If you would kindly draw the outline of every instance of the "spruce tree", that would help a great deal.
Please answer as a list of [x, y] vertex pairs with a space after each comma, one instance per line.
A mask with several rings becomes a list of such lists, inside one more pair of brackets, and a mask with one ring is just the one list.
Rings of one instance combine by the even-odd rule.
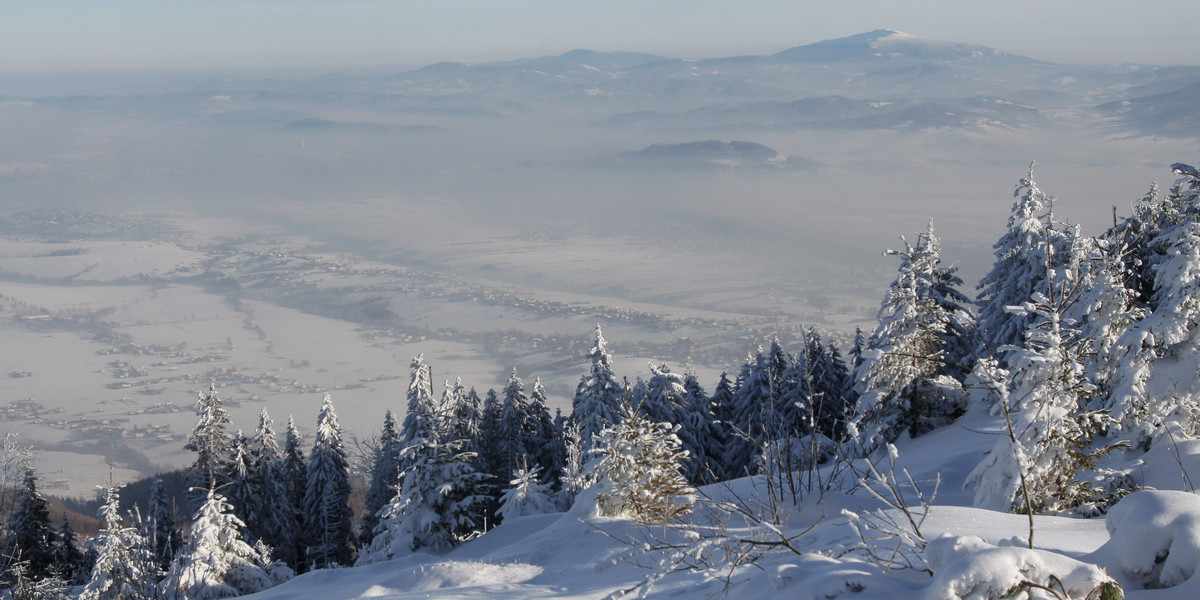
[[488, 497], [480, 493], [480, 486], [485, 476], [474, 469], [475, 458], [471, 453], [462, 451], [463, 440], [453, 437], [453, 409], [436, 403], [429, 405], [418, 404], [416, 408], [423, 412], [412, 422], [421, 424], [403, 450], [401, 463], [405, 464], [400, 491], [383, 510], [371, 546], [362, 553], [358, 564], [370, 564], [422, 549], [437, 553], [448, 551], [483, 525], [481, 509]]
[[962, 409], [961, 383], [945, 374], [947, 355], [946, 336], [955, 317], [939, 300], [936, 288], [940, 266], [940, 243], [930, 226], [913, 245], [903, 238], [905, 250], [887, 252], [902, 258], [897, 277], [886, 294], [879, 313], [879, 323], [862, 355], [863, 361], [855, 374], [859, 391], [857, 428], [861, 433], [863, 446], [869, 450], [894, 441], [904, 432], [914, 436], [949, 423]]
[[811, 353], [806, 350], [795, 355], [791, 363], [779, 382], [776, 402], [773, 412], [775, 423], [770, 440], [798, 438], [812, 433], [815, 426], [814, 420], [815, 414], [814, 397], [818, 394], [817, 365]]
[[601, 460], [597, 467], [598, 490], [597, 502], [600, 513], [606, 516], [621, 516], [645, 523], [661, 523], [675, 519], [690, 512], [693, 506], [695, 489], [690, 486], [682, 473], [682, 463], [689, 457], [675, 433], [678, 427], [670, 424], [652, 421], [632, 407], [624, 407], [618, 422], [602, 430], [598, 439]]
[[656, 421], [679, 424], [682, 420], [684, 410], [683, 401], [687, 394], [682, 374], [672, 372], [668, 365], [649, 363], [647, 366], [651, 377], [644, 383], [644, 391], [636, 392], [632, 400], [641, 402], [641, 411], [649, 418]]
[[767, 441], [775, 425], [776, 389], [768, 358], [761, 350], [748, 358], [739, 375], [740, 382], [734, 391], [729, 405], [731, 437], [725, 449], [724, 463], [730, 477], [738, 477], [746, 475], [759, 451], [759, 446]]
[[[205, 501], [195, 516], [187, 541], [173, 563], [164, 586], [166, 600], [205, 600], [223, 598], [255, 593], [272, 587], [275, 582], [264, 568], [264, 558], [242, 539], [240, 532], [246, 527], [232, 512], [231, 507], [220, 494], [209, 489]], [[291, 573], [286, 573], [281, 576], [285, 578]]]
[[175, 513], [160, 476], [155, 476], [151, 484], [149, 503], [149, 542], [155, 557], [155, 563], [160, 571], [166, 572], [169, 568], [175, 553], [182, 545], [182, 538], [175, 524]]
[[[1100, 492], [1076, 476], [1080, 471], [1094, 469], [1098, 453], [1090, 448], [1093, 437], [1112, 421], [1105, 413], [1085, 409], [1087, 399], [1096, 389], [1087, 378], [1084, 357], [1091, 353], [1090, 342], [1064, 316], [1077, 297], [1078, 274], [1056, 279], [1055, 269], [1048, 269], [1048, 294], [1035, 292], [1031, 302], [1024, 303], [1020, 309], [1034, 316], [1025, 347], [1012, 348], [1011, 370], [1005, 393], [1000, 398], [1009, 432], [969, 477], [967, 482], [976, 487], [976, 505], [995, 510], [1026, 512], [1060, 511], [1096, 499]], [[1052, 264], [1052, 256], [1047, 256], [1047, 264]]]
[[849, 370], [842, 358], [836, 346], [824, 344], [820, 335], [815, 329], [810, 328], [806, 337], [805, 364], [809, 366], [808, 377], [811, 382], [810, 402], [811, 408], [811, 421], [817, 432], [833, 440], [839, 439], [843, 436], [845, 422], [849, 415], [851, 408], [847, 394], [852, 382]]
[[1050, 208], [1054, 200], [1041, 191], [1034, 179], [1035, 164], [1031, 164], [1027, 175], [1019, 180], [1013, 195], [1015, 199], [1008, 222], [1008, 229], [994, 245], [996, 260], [992, 269], [978, 284], [979, 291], [976, 302], [979, 307], [978, 328], [983, 342], [983, 354], [1004, 359], [1006, 346], [1021, 344], [1032, 320], [1030, 316], [1010, 313], [1007, 307], [1023, 305], [1035, 292], [1046, 293], [1045, 281], [1048, 247], [1055, 246], [1060, 259], [1068, 259], [1068, 253], [1062, 251], [1062, 237], [1052, 216], [1042, 211]]
[[1163, 228], [1150, 242], [1150, 246], [1161, 249], [1162, 255], [1156, 258], [1153, 268], [1153, 291], [1147, 304], [1147, 316], [1128, 328], [1115, 345], [1119, 353], [1121, 367], [1112, 384], [1113, 391], [1107, 405], [1118, 422], [1122, 438], [1147, 449], [1155, 439], [1170, 430], [1188, 435], [1200, 434], [1200, 399], [1191, 393], [1149, 393], [1147, 387], [1158, 363], [1176, 361], [1194, 365], [1200, 358], [1200, 208], [1196, 205], [1200, 192], [1200, 178], [1190, 166], [1176, 164], [1173, 169], [1186, 176], [1173, 186], [1168, 202], [1180, 212], [1180, 222]]
[[464, 440], [464, 448], [472, 452], [478, 452], [481, 437], [482, 401], [473, 389], [468, 390], [459, 377], [451, 386], [448, 381], [443, 397], [443, 404], [452, 408], [453, 413], [452, 426], [454, 438]]
[[196, 404], [197, 422], [184, 449], [197, 453], [197, 460], [189, 467], [187, 480], [192, 492], [189, 496], [193, 503], [197, 505], [205, 499], [203, 491], [209, 489], [213, 484], [222, 485], [226, 482], [228, 465], [232, 457], [234, 441], [228, 431], [230, 419], [215, 389], [215, 384], [211, 384], [207, 394], [201, 393]]
[[91, 574], [79, 595], [79, 600], [149, 600], [157, 598], [157, 573], [146, 570], [148, 566], [154, 571], [155, 561], [149, 546], [135, 528], [123, 525], [119, 513], [119, 499], [117, 486], [111, 485], [105, 488], [105, 502], [99, 512], [103, 525], [93, 542], [96, 558]]
[[507, 488], [501, 497], [500, 506], [496, 513], [500, 518], [506, 520], [526, 516], [553, 513], [558, 511], [559, 507], [549, 483], [541, 483], [540, 467], [535, 466], [530, 469], [519, 469], [514, 475]]
[[349, 504], [351, 489], [349, 478], [349, 464], [342, 444], [341, 433], [330, 394], [326, 393], [319, 413], [314, 445], [309, 455], [303, 515], [306, 544], [305, 557], [310, 568], [320, 568], [337, 565], [348, 566], [354, 560], [355, 549], [351, 523], [352, 510]]
[[63, 511], [60, 528], [57, 533], [55, 548], [55, 561], [58, 566], [59, 574], [67, 585], [75, 586], [84, 584], [90, 575], [91, 566], [88, 562], [84, 552], [80, 549], [76, 533], [70, 523], [67, 513]]
[[1170, 196], [1162, 199], [1157, 182], [1153, 182], [1146, 195], [1133, 203], [1131, 214], [1107, 232], [1107, 238], [1124, 247], [1120, 255], [1122, 266], [1122, 279], [1141, 305], [1145, 306], [1154, 292], [1154, 267], [1164, 254], [1162, 248], [1156, 247], [1154, 241], [1163, 230], [1185, 221], [1184, 210]]
[[1132, 214], [1110, 232], [1110, 237], [1118, 240], [1128, 248], [1122, 254], [1126, 286], [1133, 290], [1141, 305], [1153, 313], [1157, 308], [1155, 296], [1158, 265], [1169, 256], [1169, 238], [1162, 236], [1165, 232], [1189, 221], [1194, 222], [1200, 221], [1200, 209], [1195, 200], [1199, 180], [1194, 167], [1178, 163], [1171, 166], [1173, 173], [1183, 176], [1175, 182], [1165, 196], [1161, 195], [1157, 183], [1153, 184], [1147, 194], [1134, 204]]
[[690, 462], [684, 464], [689, 473], [689, 481], [696, 485], [716, 482], [722, 479], [722, 466], [723, 452], [726, 441], [725, 434], [713, 411], [713, 405], [694, 373], [690, 371], [685, 371], [683, 383], [685, 394], [681, 401], [683, 412], [680, 431], [688, 431], [692, 445], [689, 449], [685, 441], [685, 447], [690, 453]]
[[866, 341], [864, 333], [860, 327], [856, 327], [851, 350], [848, 352], [849, 362], [848, 366], [851, 373], [861, 365], [862, 359], [862, 354], [865, 348]]
[[1129, 286], [1123, 258], [1129, 248], [1121, 238], [1102, 239], [1078, 236], [1075, 254], [1079, 260], [1074, 266], [1079, 278], [1077, 285], [1080, 291], [1078, 299], [1067, 309], [1065, 319], [1076, 323], [1082, 337], [1086, 338], [1093, 353], [1085, 363], [1089, 378], [1097, 387], [1096, 399], [1099, 407], [1104, 407], [1122, 373], [1123, 359], [1130, 350], [1119, 343], [1130, 328], [1146, 317], [1147, 312], [1138, 299], [1137, 292]]
[[734, 439], [732, 403], [735, 390], [727, 372], [722, 371], [709, 402], [710, 409], [714, 420], [715, 433], [713, 446], [707, 450], [710, 457], [710, 464], [717, 480], [721, 481], [739, 476], [737, 472], [729, 466], [729, 462], [734, 453], [733, 445], [739, 441]]
[[624, 388], [614, 375], [612, 368], [612, 358], [598, 323], [595, 332], [595, 344], [588, 354], [591, 361], [588, 373], [582, 376], [572, 402], [572, 421], [579, 425], [581, 435], [587, 448], [592, 448], [591, 438], [603, 428], [617, 419], [617, 410]]
[[500, 472], [502, 460], [500, 445], [499, 424], [502, 404], [497, 393], [494, 389], [489, 389], [485, 394], [481, 416], [479, 441], [476, 445], [479, 454], [475, 460], [475, 467], [478, 472], [494, 475]]
[[[294, 423], [293, 417], [289, 416], [282, 461], [281, 471], [286, 488], [287, 504], [292, 511], [291, 519], [297, 526], [305, 524], [304, 512], [306, 489], [308, 478], [307, 460], [302, 449], [302, 439]], [[277, 556], [295, 569], [302, 570], [306, 564], [304, 554], [305, 541], [303, 533], [297, 528], [292, 529], [296, 534], [292, 536], [293, 547], [288, 548], [285, 540], [278, 540], [275, 549]]]
[[706, 476], [705, 448], [708, 441], [707, 418], [705, 411], [707, 399], [702, 397], [698, 399], [691, 399], [685, 376], [673, 372], [665, 365], [656, 366], [649, 364], [652, 376], [646, 385], [646, 394], [639, 411], [650, 421], [677, 424], [676, 434], [689, 458], [681, 464], [682, 473], [690, 483], [702, 482]]
[[[259, 505], [258, 482], [248, 439], [239, 428], [234, 436], [234, 446], [228, 466], [228, 480], [224, 488], [235, 516], [243, 523], [247, 524], [247, 529], [241, 532], [244, 539], [257, 541], [260, 537], [256, 527], [261, 521], [262, 513]], [[255, 530], [251, 531], [252, 526]]]
[[434, 406], [436, 402], [433, 392], [430, 367], [424, 362], [424, 354], [418, 354], [410, 364], [410, 382], [407, 392], [407, 411], [401, 427], [401, 436], [404, 443], [410, 443], [426, 425], [420, 422], [422, 415], [430, 414], [430, 407]]
[[378, 512], [391, 501], [396, 494], [399, 481], [399, 464], [401, 448], [400, 435], [392, 413], [389, 409], [385, 414], [384, 422], [375, 447], [376, 452], [372, 466], [369, 487], [365, 496], [365, 513], [360, 525], [360, 547], [369, 547], [379, 521]]
[[[414, 357], [410, 364], [410, 381], [406, 394], [406, 413], [401, 425], [400, 434], [402, 447], [412, 443], [428, 425], [420, 420], [433, 412], [439, 400], [434, 396], [431, 379], [432, 375], [430, 366], [425, 364], [423, 352]], [[408, 466], [405, 458], [401, 455], [399, 469], [402, 477]]]
[[250, 442], [250, 462], [251, 476], [256, 494], [257, 518], [247, 524], [251, 534], [246, 540], [258, 539], [273, 550], [273, 557], [289, 565], [295, 564], [297, 529], [296, 510], [291, 502], [284, 453], [280, 448], [273, 427], [273, 421], [264, 408], [260, 413], [259, 423]]
[[459, 399], [455, 413], [456, 437], [467, 440], [472, 450], [478, 452], [480, 443], [483, 437], [483, 401], [476, 392], [474, 388], [470, 388], [464, 395], [462, 392], [463, 386], [460, 378], [456, 383], [455, 397]]
[[579, 493], [591, 485], [593, 481], [593, 471], [588, 468], [588, 457], [583, 445], [583, 441], [579, 426], [568, 419], [562, 426], [564, 445], [566, 452], [564, 465], [559, 476], [561, 492], [564, 504], [568, 506], [572, 504]]
[[[5, 555], [24, 563], [24, 576], [35, 582], [48, 578], [53, 574], [57, 566], [57, 555], [55, 549], [58, 537], [52, 526], [48, 503], [37, 489], [37, 478], [33, 469], [27, 468], [16, 509], [10, 516], [6, 525], [8, 535], [4, 542]], [[6, 578], [12, 574], [6, 573]]]
[[498, 461], [492, 474], [504, 481], [508, 480], [518, 469], [528, 468], [530, 452], [526, 445], [532, 438], [532, 425], [529, 413], [529, 403], [524, 391], [524, 385], [514, 368], [502, 392], [503, 397], [499, 412], [494, 450]]
[[556, 490], [558, 486], [558, 475], [565, 463], [566, 449], [561, 436], [561, 422], [552, 417], [549, 410], [546, 391], [539, 377], [535, 379], [530, 396], [528, 411], [530, 427], [525, 447], [530, 451], [531, 461], [539, 467], [542, 474]]

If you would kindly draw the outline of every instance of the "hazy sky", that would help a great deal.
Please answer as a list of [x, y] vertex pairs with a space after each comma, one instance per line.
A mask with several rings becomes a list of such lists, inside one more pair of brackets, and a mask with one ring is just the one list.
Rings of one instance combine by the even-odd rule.
[[773, 53], [788, 47], [887, 27], [927, 38], [977, 43], [1036, 58], [1084, 64], [1130, 62], [1169, 64], [1200, 64], [1200, 36], [1194, 35], [1194, 4], [1183, 0], [994, 0], [982, 3], [968, 0], [507, 0], [210, 0], [181, 2], [157, 0], [1, 0], [0, 5], [0, 71], [164, 67], [294, 66], [425, 64], [441, 60], [480, 61], [556, 54], [575, 48], [640, 51], [688, 57]]

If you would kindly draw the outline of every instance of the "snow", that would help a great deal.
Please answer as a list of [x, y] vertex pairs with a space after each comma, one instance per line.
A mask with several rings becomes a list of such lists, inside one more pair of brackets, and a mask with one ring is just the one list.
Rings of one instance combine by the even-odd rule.
[[[583, 492], [569, 512], [513, 518], [442, 556], [418, 552], [368, 566], [311, 572], [251, 598], [279, 600], [339, 599], [438, 600], [551, 598], [569, 600], [616, 598], [629, 589], [628, 598], [731, 598], [749, 600], [853, 598], [857, 600], [997, 598], [1026, 582], [1058, 589], [1059, 581], [1072, 598], [1083, 598], [1100, 584], [1116, 579], [1131, 599], [1192, 598], [1200, 591], [1200, 578], [1190, 576], [1200, 564], [1200, 495], [1182, 491], [1139, 491], [1127, 497], [1110, 510], [1108, 518], [1035, 517], [1035, 548], [1029, 549], [1027, 516], [972, 508], [973, 490], [959, 491], [969, 471], [993, 445], [998, 423], [983, 410], [973, 410], [955, 425], [921, 437], [899, 440], [898, 468], [908, 468], [927, 497], [935, 476], [942, 474], [942, 489], [921, 528], [928, 545], [923, 555], [933, 575], [870, 563], [855, 547], [859, 540], [840, 511], [882, 508], [876, 499], [849, 489], [805, 496], [792, 511], [785, 528], [803, 554], [778, 550], [764, 553], [755, 564], [720, 570], [685, 570], [667, 574], [648, 587], [639, 587], [662, 561], [662, 556], [629, 542], [674, 536], [660, 525], [644, 528], [623, 519], [599, 517], [595, 508], [596, 487]], [[702, 496], [749, 498], [764, 485], [761, 479], [741, 479], [703, 489]], [[1200, 442], [1179, 445], [1183, 466], [1200, 470]], [[1146, 476], [1164, 486], [1181, 487], [1179, 477], [1159, 471]], [[734, 519], [729, 525], [736, 536], [752, 534]], [[1168, 457], [1148, 454], [1141, 460], [1161, 465]], [[1026, 588], [1035, 599], [1053, 597], [1039, 588]], [[701, 510], [689, 522], [708, 523]], [[1164, 590], [1148, 589], [1169, 583], [1182, 585]]]
[[[126, 483], [139, 479], [142, 475], [135, 471], [114, 466], [102, 455], [69, 452], [39, 451], [35, 456], [35, 465], [39, 470], [39, 488], [46, 492], [55, 496], [71, 498], [92, 498], [96, 496], [97, 488], [111, 479], [117, 483]], [[53, 465], [50, 469], [40, 468], [44, 465]]]
[[1070, 597], [1084, 597], [1103, 583], [1111, 581], [1102, 569], [1055, 553], [1034, 549], [1011, 547], [995, 547], [973, 536], [959, 538], [951, 537], [940, 538], [931, 542], [928, 551], [928, 562], [937, 573], [926, 591], [929, 600], [976, 599], [996, 598], [1008, 596], [1025, 581], [1048, 586], [1057, 578]]
[[521, 598], [550, 597], [547, 593], [525, 583], [542, 573], [539, 567], [519, 563], [497, 564], [475, 561], [461, 561], [449, 560], [436, 563], [427, 562], [428, 555], [413, 555], [409, 558], [351, 569], [320, 570], [300, 576], [291, 582], [252, 596], [256, 598], [292, 599], [311, 598], [370, 598], [392, 600], [440, 597], [453, 598]]
[[1109, 511], [1105, 524], [1112, 538], [1091, 557], [1097, 562], [1109, 566], [1114, 573], [1118, 573], [1147, 588], [1172, 587], [1191, 580], [1200, 564], [1200, 497], [1193, 493], [1176, 491], [1139, 491], [1124, 499]]
[[[1030, 527], [1023, 516], [971, 507], [976, 494], [966, 477], [991, 449], [1002, 430], [997, 417], [977, 406], [953, 425], [912, 440], [901, 436], [899, 459], [926, 496], [941, 482], [935, 506], [925, 510], [920, 532], [905, 532], [933, 576], [918, 570], [899, 571], [866, 556], [846, 511], [890, 517], [903, 524], [903, 511], [855, 490], [849, 480], [822, 495], [810, 490], [779, 527], [803, 554], [765, 550], [757, 562], [718, 570], [656, 572], [673, 559], [637, 544], [656, 535], [691, 538], [663, 527], [648, 530], [622, 519], [598, 517], [585, 500], [571, 512], [515, 518], [443, 556], [420, 552], [362, 567], [319, 571], [260, 595], [281, 598], [606, 598], [628, 589], [650, 596], [762, 598], [855, 596], [859, 598], [996, 596], [1028, 581], [1041, 586], [1057, 580], [1078, 597], [1104, 581], [1103, 568], [1125, 585], [1131, 597], [1153, 597], [1161, 585], [1177, 596], [1200, 592], [1200, 505], [1191, 490], [1189, 472], [1200, 472], [1200, 440], [1161, 440], [1146, 455], [1118, 458], [1141, 484], [1165, 490], [1134, 493], [1112, 509], [1107, 520], [1041, 516], [1034, 523], [1035, 548], [1027, 548]], [[158, 425], [177, 431], [193, 421], [189, 400], [214, 375], [241, 425], [265, 403], [278, 417], [293, 412], [307, 425], [319, 395], [298, 392], [332, 387], [364, 433], [388, 404], [394, 406], [405, 390], [397, 368], [413, 354], [426, 352], [437, 370], [433, 379], [464, 374], [481, 389], [511, 364], [538, 364], [536, 355], [491, 354], [471, 340], [382, 337], [330, 317], [275, 303], [269, 296], [234, 302], [191, 281], [195, 260], [223, 257], [156, 242], [85, 242], [57, 245], [4, 241], [0, 248], [0, 268], [21, 279], [4, 286], [5, 345], [0, 354], [13, 373], [4, 383], [12, 404], [5, 416], [38, 443], [78, 451], [42, 454], [55, 467], [77, 457], [78, 463], [50, 474], [75, 481], [84, 470], [105, 476], [102, 453], [128, 443], [160, 461], [180, 462], [182, 441], [140, 442], [138, 427]], [[723, 311], [753, 294], [775, 303], [763, 289], [725, 278], [738, 262], [688, 248], [676, 254], [648, 254], [653, 245], [617, 245], [601, 238], [529, 239], [504, 235], [481, 238], [484, 257], [464, 257], [452, 238], [429, 244], [420, 257], [466, 270], [519, 272], [538, 285], [587, 271], [550, 261], [609, 251], [605, 262], [587, 274], [587, 286], [525, 293], [509, 304], [453, 299], [466, 285], [449, 275], [430, 288], [419, 287], [425, 274], [381, 264], [381, 280], [403, 282], [387, 300], [430, 333], [450, 323], [468, 333], [502, 332], [510, 328], [546, 335], [582, 333], [587, 311], [533, 312], [520, 307], [527, 297], [573, 305], [611, 293], [645, 299], [645, 303], [621, 302], [622, 309], [689, 320], [678, 328], [651, 330], [634, 321], [604, 325], [614, 340], [661, 344], [755, 315]], [[247, 241], [225, 268], [304, 263], [313, 247], [297, 236], [279, 242]], [[327, 293], [350, 280], [367, 287], [375, 280], [365, 270], [346, 275], [332, 262], [311, 261], [319, 266], [295, 275], [309, 290]], [[143, 379], [163, 388], [182, 411], [150, 409], [128, 396], [157, 395], [147, 388], [120, 392], [120, 361], [147, 372]], [[1157, 395], [1176, 382], [1194, 382], [1194, 361], [1190, 355], [1157, 361], [1151, 387]], [[713, 257], [713, 263], [693, 262], [712, 271], [685, 284], [665, 284], [677, 258]], [[97, 320], [64, 331], [31, 327], [26, 320], [52, 317], [68, 323], [73, 314], [98, 314]], [[763, 482], [741, 479], [708, 494], [751, 498]], [[556, 368], [560, 387], [571, 388], [586, 365], [580, 360]], [[615, 358], [617, 374], [642, 373], [648, 358], [624, 355]], [[733, 538], [780, 535], [769, 528], [732, 523]], [[104, 333], [128, 335], [139, 348], [119, 354]], [[61, 409], [112, 438], [104, 440], [55, 415]], [[709, 288], [719, 291], [720, 303], [679, 301]], [[145, 347], [186, 342], [186, 353]], [[686, 522], [711, 527], [702, 513]], [[917, 495], [905, 488], [903, 498], [913, 507]], [[213, 357], [215, 368], [190, 360]], [[631, 276], [627, 264], [648, 263]], [[137, 280], [138, 274], [157, 279], [154, 286]], [[286, 257], [252, 255], [286, 250]], [[416, 237], [441, 235], [431, 227]], [[135, 474], [118, 470], [118, 481]]]
[[64, 279], [82, 282], [105, 282], [135, 278], [139, 276], [168, 276], [199, 263], [204, 254], [183, 249], [174, 244], [153, 242], [89, 241], [66, 243], [40, 243], [0, 238], [0, 271], [45, 279]]

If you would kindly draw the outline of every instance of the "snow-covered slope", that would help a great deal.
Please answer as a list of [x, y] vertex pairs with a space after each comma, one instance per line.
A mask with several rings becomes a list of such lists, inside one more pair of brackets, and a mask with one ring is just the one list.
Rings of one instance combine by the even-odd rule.
[[[865, 555], [850, 513], [900, 516], [846, 477], [836, 491], [807, 494], [779, 520], [799, 554], [780, 548], [764, 551], [752, 565], [713, 564], [713, 569], [686, 569], [677, 552], [647, 550], [641, 543], [663, 541], [695, 545], [695, 539], [716, 539], [710, 514], [702, 509], [690, 518], [692, 539], [662, 526], [643, 528], [627, 521], [596, 516], [585, 493], [570, 512], [513, 519], [442, 557], [420, 553], [366, 567], [315, 571], [253, 597], [264, 599], [514, 599], [541, 598], [590, 599], [627, 597], [772, 599], [779, 598], [999, 598], [1023, 586], [1035, 598], [1054, 597], [1030, 583], [1064, 589], [1071, 598], [1082, 598], [1111, 577], [1123, 584], [1127, 598], [1193, 597], [1200, 584], [1192, 575], [1200, 562], [1200, 496], [1186, 491], [1141, 491], [1126, 498], [1111, 511], [1109, 519], [1037, 516], [1034, 527], [1035, 549], [1028, 548], [1029, 524], [1026, 516], [970, 508], [973, 491], [962, 487], [967, 473], [993, 445], [1000, 423], [978, 406], [953, 426], [899, 444], [898, 473], [907, 468], [924, 496], [931, 496], [940, 477], [940, 489], [919, 530], [929, 546], [909, 554], [931, 572], [901, 569]], [[1176, 447], [1179, 463], [1164, 455], [1144, 456], [1149, 484], [1170, 485], [1169, 465], [1177, 472], [1200, 469], [1200, 443]], [[762, 480], [742, 479], [705, 490], [711, 498], [752, 500], [762, 489]], [[771, 534], [731, 519], [728, 524], [732, 539], [773, 539]], [[911, 488], [903, 496], [917, 517], [925, 514]], [[883, 538], [877, 545], [894, 549], [899, 539]], [[1142, 588], [1181, 584], [1167, 591], [1149, 591]], [[706, 549], [721, 556], [716, 544]]]
[[870, 60], [903, 57], [931, 60], [951, 60], [995, 58], [1034, 62], [1028, 59], [1007, 54], [1001, 51], [983, 46], [926, 39], [891, 29], [881, 29], [868, 32], [791, 48], [775, 54], [774, 57], [794, 61], [817, 62], [853, 60]]

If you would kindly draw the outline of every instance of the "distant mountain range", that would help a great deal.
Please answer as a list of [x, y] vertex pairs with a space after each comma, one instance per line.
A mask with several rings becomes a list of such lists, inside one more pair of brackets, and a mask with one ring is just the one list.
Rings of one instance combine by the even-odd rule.
[[329, 75], [308, 81], [283, 84], [302, 94], [384, 95], [390, 102], [417, 104], [454, 98], [453, 110], [511, 113], [546, 105], [587, 107], [614, 113], [596, 120], [599, 126], [670, 130], [720, 127], [809, 129], [938, 128], [962, 129], [1041, 127], [1056, 118], [1096, 118], [1101, 124], [1153, 135], [1200, 136], [1200, 105], [1193, 100], [1200, 83], [1200, 67], [1159, 67], [1134, 65], [1092, 67], [1046, 62], [978, 45], [924, 39], [894, 30], [884, 29], [786, 49], [773, 55], [694, 59], [671, 58], [651, 54], [574, 50], [560, 55], [480, 64], [440, 63], [408, 72], [374, 75]]
[[932, 40], [885, 29], [786, 49], [773, 55], [688, 59], [637, 53], [575, 50], [560, 55], [477, 64], [439, 63], [400, 73], [330, 74], [306, 80], [254, 79], [214, 79], [191, 82], [186, 90], [125, 96], [32, 99], [62, 108], [137, 112], [229, 124], [284, 128], [318, 126], [329, 130], [340, 120], [321, 108], [333, 106], [378, 112], [379, 120], [354, 120], [353, 128], [408, 133], [411, 126], [457, 128], [454, 119], [512, 119], [550, 109], [568, 109], [597, 127], [671, 131], [736, 127], [745, 132], [760, 129], [972, 129], [1042, 127], [1056, 120], [1092, 120], [1098, 125], [1145, 134], [1190, 137], [1200, 135], [1200, 103], [1194, 102], [1200, 86], [1200, 68], [1133, 65], [1088, 67], [1042, 61], [976, 45]]

